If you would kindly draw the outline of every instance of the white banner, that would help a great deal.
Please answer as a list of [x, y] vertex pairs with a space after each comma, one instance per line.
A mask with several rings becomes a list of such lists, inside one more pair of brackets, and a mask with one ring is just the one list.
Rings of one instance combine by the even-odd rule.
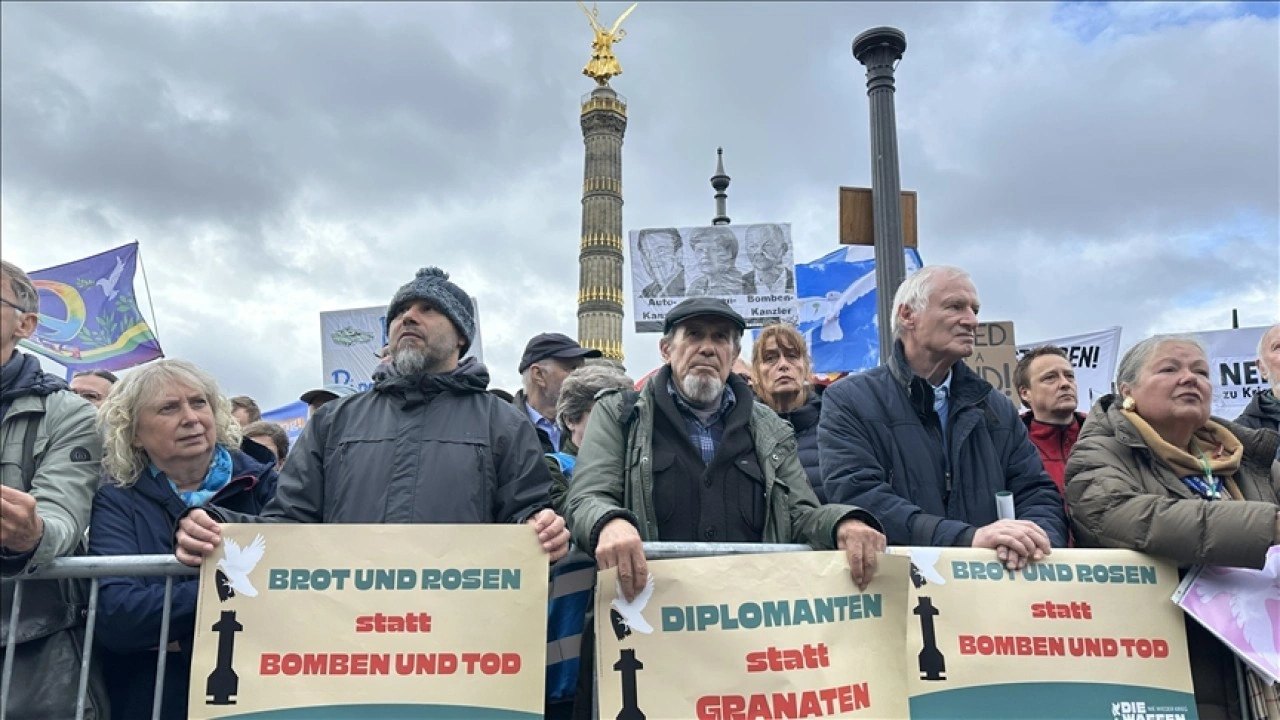
[[1267, 383], [1262, 380], [1257, 363], [1257, 349], [1263, 335], [1270, 326], [1259, 326], [1247, 328], [1191, 333], [1205, 347], [1210, 366], [1213, 385], [1213, 415], [1230, 420], [1237, 418], [1251, 401], [1255, 394], [1266, 389]]
[[[380, 306], [321, 312], [321, 348], [323, 375], [322, 384], [347, 385], [362, 391], [373, 387], [372, 375], [380, 362], [379, 353], [387, 343], [386, 326], [386, 306]], [[474, 357], [482, 362], [482, 348], [478, 305], [472, 297], [473, 310], [476, 321], [476, 336], [465, 357]]]
[[1087, 412], [1098, 398], [1110, 392], [1119, 356], [1121, 327], [1116, 326], [1097, 332], [1021, 344], [1017, 348], [1018, 359], [1033, 348], [1049, 345], [1063, 349], [1075, 370], [1078, 399], [1078, 411]]
[[746, 321], [748, 327], [757, 328], [779, 321], [795, 324], [797, 319], [795, 271], [790, 225], [785, 223], [726, 225], [690, 228], [649, 228], [629, 233], [633, 290], [632, 304], [637, 332], [661, 332], [667, 312], [688, 297], [717, 297], [726, 300]]

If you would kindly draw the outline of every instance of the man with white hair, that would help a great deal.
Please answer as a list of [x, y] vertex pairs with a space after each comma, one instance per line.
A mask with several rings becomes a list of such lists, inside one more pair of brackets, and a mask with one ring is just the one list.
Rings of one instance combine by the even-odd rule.
[[1276, 323], [1264, 333], [1259, 343], [1257, 351], [1257, 360], [1259, 373], [1264, 381], [1269, 381], [1270, 387], [1259, 391], [1253, 397], [1243, 413], [1235, 421], [1249, 428], [1263, 428], [1280, 431], [1280, 400], [1275, 393], [1280, 387], [1280, 323]]
[[[901, 284], [894, 298], [893, 333], [896, 342], [892, 359], [884, 366], [836, 381], [825, 393], [818, 434], [821, 471], [829, 500], [857, 504], [879, 517], [891, 544], [923, 546], [967, 546], [991, 548], [1009, 569], [1018, 569], [1067, 544], [1067, 527], [1062, 497], [1045, 470], [1013, 403], [964, 364], [963, 359], [973, 353], [978, 321], [979, 297], [967, 273], [955, 267], [927, 266]], [[1012, 492], [1016, 519], [1002, 519], [997, 515], [996, 492]]]

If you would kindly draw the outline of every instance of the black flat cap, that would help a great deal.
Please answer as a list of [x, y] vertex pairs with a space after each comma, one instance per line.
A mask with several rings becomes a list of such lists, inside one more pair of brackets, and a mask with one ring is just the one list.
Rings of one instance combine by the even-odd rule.
[[522, 373], [536, 362], [551, 358], [597, 358], [602, 356], [602, 351], [595, 349], [584, 348], [579, 343], [565, 335], [557, 333], [542, 333], [530, 339], [526, 347], [518, 368], [518, 372]]
[[693, 297], [683, 301], [670, 310], [666, 316], [664, 326], [664, 333], [668, 333], [679, 323], [697, 316], [714, 316], [730, 320], [741, 331], [745, 331], [746, 321], [724, 300], [719, 298], [705, 297]]

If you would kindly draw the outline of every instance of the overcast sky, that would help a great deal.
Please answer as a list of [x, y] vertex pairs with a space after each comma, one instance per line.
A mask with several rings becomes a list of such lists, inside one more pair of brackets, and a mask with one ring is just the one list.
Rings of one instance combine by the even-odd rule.
[[[168, 355], [192, 360], [217, 374], [227, 392], [253, 394], [264, 408], [282, 405], [321, 380], [318, 311], [384, 304], [420, 265], [441, 265], [480, 302], [485, 356], [496, 386], [515, 390], [523, 342], [541, 330], [575, 334], [583, 155], [578, 102], [594, 85], [579, 73], [590, 56], [591, 29], [575, 3], [153, 5], [7, 2], [0, 6], [0, 213], [4, 257], [31, 271], [139, 240], [150, 283], [160, 339]], [[837, 248], [837, 186], [870, 184], [868, 111], [863, 70], [850, 53], [851, 38], [869, 27], [893, 24], [908, 36], [896, 97], [903, 188], [919, 191], [920, 250], [925, 263], [961, 265], [974, 275], [987, 320], [1013, 320], [1020, 342], [1124, 325], [1126, 346], [1150, 333], [1227, 328], [1234, 307], [1243, 325], [1270, 324], [1280, 315], [1280, 36], [1276, 3], [849, 4], [641, 2], [615, 50], [626, 72], [611, 83], [630, 103], [623, 154], [624, 229], [707, 224], [715, 213], [709, 179], [720, 145], [731, 180], [728, 210], [735, 223], [791, 222], [797, 262], [811, 260]], [[627, 368], [637, 377], [658, 364], [657, 336], [626, 333]], [[605, 2], [599, 12], [610, 23], [626, 5]]]

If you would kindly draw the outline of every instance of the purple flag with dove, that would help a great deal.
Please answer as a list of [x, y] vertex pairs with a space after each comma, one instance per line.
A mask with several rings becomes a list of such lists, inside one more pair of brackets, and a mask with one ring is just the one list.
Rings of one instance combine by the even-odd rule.
[[140, 312], [133, 287], [138, 255], [138, 243], [134, 242], [87, 258], [28, 273], [39, 294], [39, 324], [33, 336], [21, 345], [67, 367], [71, 371], [97, 369], [115, 371], [131, 367], [164, 356], [158, 340]]

